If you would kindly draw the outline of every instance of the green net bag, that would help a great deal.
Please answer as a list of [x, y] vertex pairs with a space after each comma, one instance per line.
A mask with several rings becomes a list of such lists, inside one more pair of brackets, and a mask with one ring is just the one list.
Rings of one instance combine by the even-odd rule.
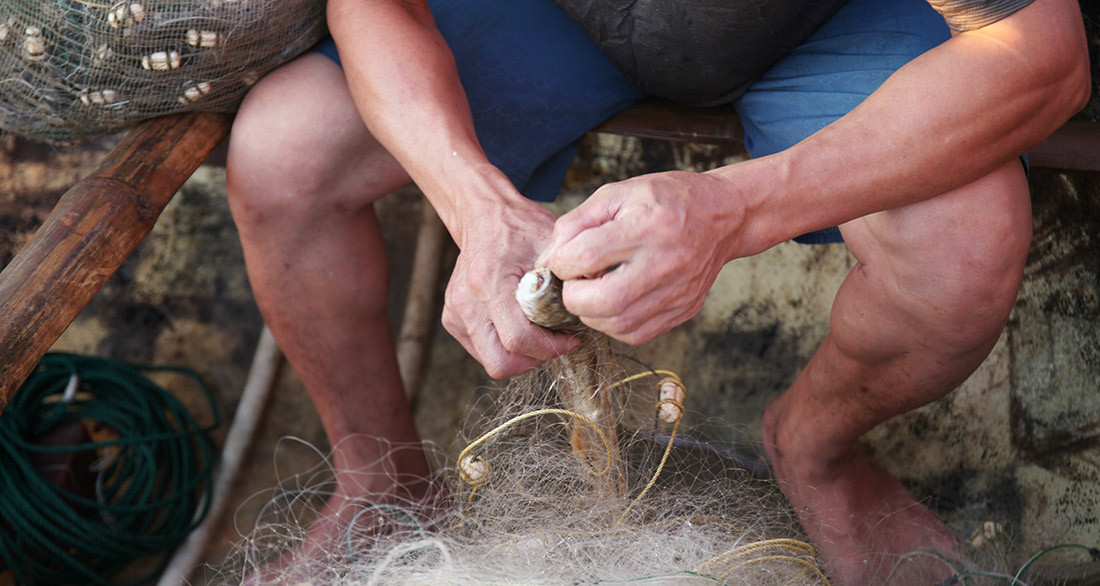
[[0, 5], [0, 130], [59, 144], [114, 131], [140, 120], [181, 111], [233, 111], [249, 88], [267, 72], [306, 50], [325, 35], [325, 0], [133, 0], [118, 2], [91, 0], [4, 0]]

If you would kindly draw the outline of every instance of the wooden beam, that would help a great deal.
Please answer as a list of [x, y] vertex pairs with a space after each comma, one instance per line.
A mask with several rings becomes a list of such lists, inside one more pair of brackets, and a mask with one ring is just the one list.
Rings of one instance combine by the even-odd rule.
[[731, 106], [726, 107], [699, 108], [683, 106], [667, 100], [649, 99], [630, 106], [598, 126], [594, 131], [640, 138], [743, 147], [744, 131], [739, 119]]
[[0, 412], [46, 352], [152, 228], [167, 203], [213, 149], [228, 135], [231, 119], [228, 115], [191, 113], [170, 116], [142, 123], [129, 132], [93, 173], [65, 193], [37, 233], [0, 274], [0, 385]]
[[[665, 100], [649, 99], [631, 106], [607, 120], [593, 131], [598, 132], [649, 139], [722, 145], [734, 148], [743, 153], [744, 130], [732, 107], [696, 108], [682, 106]], [[1100, 123], [1087, 121], [1070, 121], [1028, 154], [1031, 167], [1095, 172], [1100, 171]]]
[[1081, 171], [1100, 171], [1100, 123], [1085, 121], [1070, 121], [1045, 141], [1030, 151], [1029, 161], [1031, 167]]

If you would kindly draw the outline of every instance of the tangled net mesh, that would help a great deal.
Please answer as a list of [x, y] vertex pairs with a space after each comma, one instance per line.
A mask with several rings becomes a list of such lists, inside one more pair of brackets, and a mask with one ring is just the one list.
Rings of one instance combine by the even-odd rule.
[[[799, 538], [794, 520], [773, 483], [754, 476], [729, 456], [682, 433], [683, 396], [663, 394], [657, 389], [675, 390], [676, 374], [639, 367], [628, 373], [605, 339], [592, 337], [576, 352], [508, 385], [495, 400], [485, 400], [473, 409], [466, 449], [440, 475], [447, 487], [442, 497], [411, 500], [381, 493], [344, 503], [340, 509], [346, 525], [323, 541], [299, 519], [322, 497], [335, 491], [332, 482], [307, 475], [296, 477], [296, 486], [283, 487], [225, 565], [214, 570], [208, 582], [293, 584], [591, 584], [612, 583], [741, 584], [828, 584], [816, 563], [814, 549]], [[582, 414], [584, 405], [571, 405], [565, 387], [581, 381], [609, 399], [613, 425], [586, 437], [602, 413]]]
[[325, 0], [14, 0], [0, 2], [0, 131], [57, 143], [71, 142], [90, 136], [109, 133], [147, 118], [183, 111], [227, 112], [234, 110], [245, 93], [264, 74], [309, 48], [325, 35]]

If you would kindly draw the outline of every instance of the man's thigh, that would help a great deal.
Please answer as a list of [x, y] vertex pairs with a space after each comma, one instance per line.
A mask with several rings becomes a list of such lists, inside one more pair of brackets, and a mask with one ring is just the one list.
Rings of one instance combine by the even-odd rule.
[[[941, 16], [928, 5], [926, 0], [850, 0], [839, 12], [752, 85], [735, 106], [745, 127], [746, 148], [753, 157], [765, 156], [787, 149], [851, 111], [898, 69], [916, 57], [947, 40], [950, 33]], [[803, 243], [842, 242], [838, 228], [830, 228], [795, 239]]]

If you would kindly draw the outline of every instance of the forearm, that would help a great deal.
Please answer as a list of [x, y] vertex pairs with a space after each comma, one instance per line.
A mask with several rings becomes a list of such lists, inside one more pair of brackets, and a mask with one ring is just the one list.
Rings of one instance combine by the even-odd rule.
[[942, 194], [978, 179], [1039, 143], [1085, 104], [1089, 84], [1087, 56], [1077, 3], [1063, 0], [1042, 0], [993, 25], [958, 35], [900, 69], [854, 111], [785, 152], [711, 172], [730, 179], [730, 186], [747, 202], [749, 219], [744, 237], [737, 240], [742, 249], [731, 251], [731, 257], [753, 254], [799, 234], [834, 225], [878, 211], [896, 208]]
[[388, 0], [331, 0], [328, 5], [330, 28], [340, 50], [350, 89], [362, 116], [372, 134], [401, 164], [429, 199], [457, 241], [461, 243], [468, 217], [477, 217], [479, 210], [509, 196], [506, 179], [488, 162], [477, 140], [468, 106], [451, 53], [438, 31], [424, 3]]

